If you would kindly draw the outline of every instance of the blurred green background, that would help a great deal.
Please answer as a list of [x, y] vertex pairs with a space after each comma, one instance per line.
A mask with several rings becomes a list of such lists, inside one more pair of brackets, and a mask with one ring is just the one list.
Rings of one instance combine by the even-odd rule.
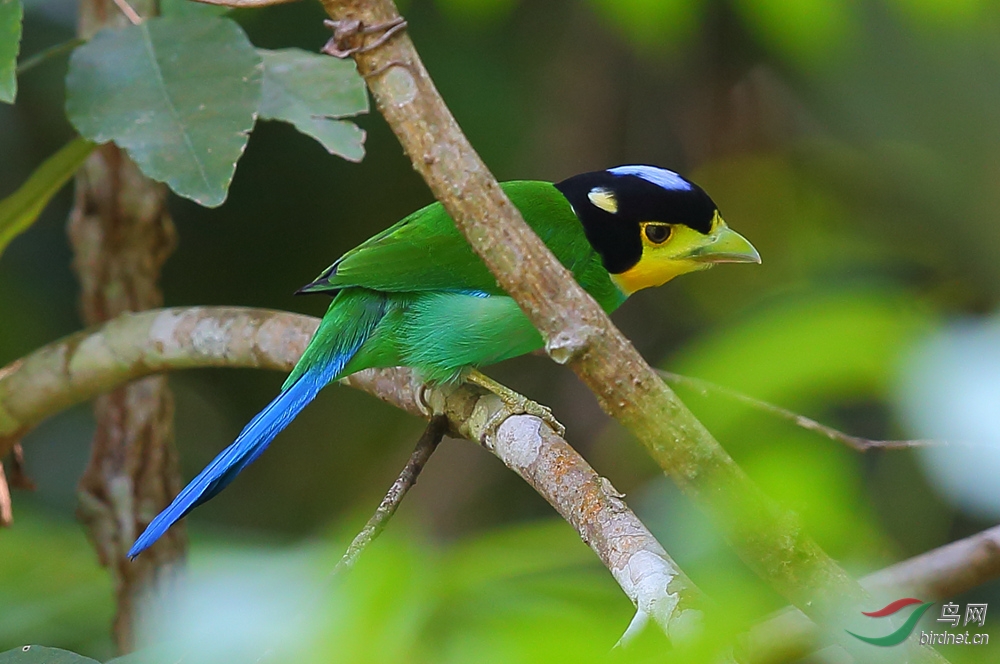
[[[964, 443], [960, 449], [858, 453], [730, 401], [682, 391], [682, 395], [741, 465], [774, 497], [797, 512], [823, 548], [858, 575], [993, 525], [1000, 516], [1000, 324], [1000, 2], [989, 0], [413, 0], [400, 4], [419, 52], [462, 127], [499, 179], [556, 179], [624, 163], [653, 163], [681, 171], [714, 197], [730, 225], [751, 239], [765, 259], [761, 267], [727, 266], [637, 294], [614, 318], [648, 360], [677, 372], [711, 380], [871, 438], [932, 436]], [[445, 441], [370, 557], [351, 586], [329, 645], [347, 661], [581, 661], [607, 651], [631, 618], [631, 605], [574, 534], [531, 489], [485, 451], [463, 441]], [[225, 205], [212, 211], [175, 197], [170, 202], [181, 240], [162, 277], [167, 305], [228, 304], [323, 313], [327, 299], [290, 296], [347, 249], [432, 199], [382, 119], [375, 113], [358, 122], [368, 131], [367, 157], [360, 165], [338, 160], [288, 126], [264, 122], [255, 129]], [[194, 567], [213, 569], [235, 551], [330, 560], [377, 503], [407, 457], [423, 424], [355, 391], [328, 389], [232, 487], [188, 518]], [[86, 406], [48, 420], [25, 440], [27, 467], [39, 490], [15, 495], [15, 526], [0, 534], [0, 651], [31, 641], [109, 657], [110, 586], [73, 517], [76, 481], [86, 461], [93, 422]], [[491, 375], [553, 408], [576, 448], [619, 488], [693, 580], [728, 608], [727, 630], [740, 628], [783, 603], [732, 556], [697, 507], [688, 503], [568, 371], [538, 356], [495, 366]], [[0, 257], [0, 366], [80, 326], [64, 226], [72, 194], [64, 190], [37, 224]], [[207, 463], [277, 391], [283, 376], [247, 370], [176, 373], [177, 437], [185, 479]], [[0, 106], [0, 196], [9, 192], [72, 134], [62, 110], [64, 59], [25, 74], [16, 106]], [[234, 13], [258, 47], [319, 49], [327, 37], [317, 2]], [[29, 55], [73, 35], [75, 2], [30, 0], [21, 54]], [[1000, 661], [1000, 647], [942, 649], [952, 661]], [[1000, 603], [1000, 585], [993, 582], [952, 601]], [[637, 651], [656, 659], [665, 643], [648, 634]], [[976, 350], [959, 354], [969, 339], [955, 330], [976, 330]], [[382, 650], [366, 652], [356, 635], [369, 633]], [[934, 609], [920, 625], [934, 630]]]

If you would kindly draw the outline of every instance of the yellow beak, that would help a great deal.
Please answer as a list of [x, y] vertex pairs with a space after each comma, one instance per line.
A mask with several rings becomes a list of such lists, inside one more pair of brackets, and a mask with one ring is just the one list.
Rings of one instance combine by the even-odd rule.
[[720, 227], [708, 236], [683, 257], [697, 262], [713, 264], [718, 263], [761, 263], [760, 255], [750, 242], [741, 235], [720, 223]]

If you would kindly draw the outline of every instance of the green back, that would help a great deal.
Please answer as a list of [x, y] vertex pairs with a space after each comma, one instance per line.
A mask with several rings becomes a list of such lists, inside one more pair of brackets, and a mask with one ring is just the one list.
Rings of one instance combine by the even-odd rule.
[[[494, 295], [505, 294], [487, 268], [473, 252], [440, 203], [434, 203], [419, 210], [345, 254], [302, 292], [335, 291], [351, 287], [360, 287], [383, 292], [418, 292], [427, 291], [472, 292]], [[625, 298], [612, 283], [598, 256], [585, 237], [582, 226], [565, 198], [551, 183], [534, 181], [515, 181], [502, 184], [503, 189], [527, 222], [566, 267], [573, 272], [577, 281], [597, 299], [606, 310], [614, 310]]]

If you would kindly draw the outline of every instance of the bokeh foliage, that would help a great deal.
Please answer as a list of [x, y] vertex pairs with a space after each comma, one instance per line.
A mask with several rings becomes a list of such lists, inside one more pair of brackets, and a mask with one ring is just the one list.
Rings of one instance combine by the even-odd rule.
[[[1000, 28], [993, 0], [633, 0], [552, 0], [412, 0], [401, 5], [418, 48], [459, 121], [500, 179], [560, 179], [577, 172], [631, 162], [657, 163], [688, 173], [714, 196], [729, 224], [751, 239], [765, 258], [762, 267], [723, 267], [635, 296], [615, 318], [651, 361], [785, 406], [862, 436], [897, 437], [923, 435], [896, 409], [896, 393], [924, 339], [957, 318], [975, 326], [996, 313], [1000, 292], [1000, 188], [997, 183]], [[630, 617], [630, 605], [565, 524], [553, 523], [550, 509], [488, 454], [464, 443], [445, 442], [382, 540], [330, 597], [319, 652], [351, 653], [344, 661], [582, 661], [603, 657]], [[380, 118], [373, 114], [357, 123], [368, 132], [366, 160], [349, 165], [285, 125], [263, 124], [253, 134], [225, 205], [210, 211], [178, 198], [171, 203], [182, 241], [163, 278], [167, 304], [240, 304], [322, 313], [323, 298], [291, 299], [290, 294], [347, 249], [430, 199]], [[349, 390], [331, 389], [226, 493], [191, 516], [194, 567], [224, 572], [232, 557], [263, 549], [306, 579], [322, 579], [336, 552], [402, 466], [421, 424]], [[681, 393], [732, 454], [770, 494], [797, 512], [820, 544], [858, 575], [990, 525], [995, 516], [964, 512], [934, 480], [933, 468], [909, 451], [859, 454], [718, 397]], [[76, 482], [93, 425], [79, 409], [46, 424], [26, 440], [29, 469], [40, 491], [15, 494], [15, 528], [0, 534], [0, 650], [30, 642], [69, 648], [106, 661], [110, 589], [72, 518]], [[553, 407], [579, 450], [619, 487], [687, 572], [726, 609], [711, 624], [723, 635], [782, 605], [731, 554], [702, 514], [677, 493], [571, 377], [539, 357], [499, 365], [491, 374]], [[63, 227], [70, 199], [65, 191], [0, 260], [0, 364], [78, 327]], [[215, 371], [175, 376], [184, 476], [190, 477], [229, 441], [280, 385], [281, 376]], [[0, 194], [6, 195], [71, 136], [62, 108], [64, 64], [54, 60], [22, 77], [16, 106], [0, 106]], [[233, 13], [257, 48], [317, 50], [327, 38], [315, 3]], [[28, 2], [22, 53], [29, 55], [73, 35], [72, 9], [51, 0]], [[951, 661], [981, 661], [996, 649], [944, 648]], [[662, 652], [665, 643], [654, 634], [638, 644], [635, 659]], [[1000, 601], [996, 584], [953, 601]], [[170, 12], [185, 13], [185, 2], [172, 0]]]

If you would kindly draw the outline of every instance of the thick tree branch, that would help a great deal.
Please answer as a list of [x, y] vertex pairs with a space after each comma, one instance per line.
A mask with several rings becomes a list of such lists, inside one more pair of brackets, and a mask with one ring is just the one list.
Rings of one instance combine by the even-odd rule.
[[416, 483], [417, 478], [430, 457], [441, 441], [448, 429], [449, 423], [445, 416], [436, 416], [431, 419], [416, 445], [414, 450], [403, 469], [372, 516], [351, 543], [341, 559], [334, 568], [332, 574], [335, 575], [353, 566], [360, 555], [381, 533], [407, 493]]
[[[377, 105], [419, 173], [501, 285], [514, 298], [546, 340], [546, 351], [555, 361], [570, 366], [597, 397], [603, 409], [630, 430], [681, 488], [709, 510], [741, 558], [774, 588], [811, 617], [832, 626], [842, 636], [847, 608], [859, 605], [867, 594], [806, 534], [796, 516], [780, 508], [753, 483], [647, 363], [528, 226], [469, 143], [435, 87], [408, 35], [401, 32], [377, 48], [352, 52], [360, 73], [365, 77]], [[392, 0], [321, 0], [331, 18], [344, 24], [355, 21], [360, 26], [390, 25], [400, 17]], [[375, 40], [359, 32], [351, 44], [337, 45], [341, 52]], [[840, 642], [852, 652], [859, 649], [845, 634]], [[936, 658], [929, 648], [916, 659]]]
[[134, 25], [138, 25], [142, 22], [142, 18], [126, 0], [113, 0], [114, 3], [126, 18]]
[[[874, 597], [888, 601], [909, 596], [916, 597], [926, 601], [943, 601], [954, 597], [1000, 577], [1000, 525], [971, 536], [945, 545], [882, 569], [862, 578], [860, 582]], [[755, 664], [790, 661], [803, 657], [825, 644], [822, 636], [814, 623], [795, 607], [787, 607], [753, 628], [746, 636], [743, 661]]]
[[[99, 327], [84, 330], [42, 348], [0, 370], [0, 457], [10, 452], [17, 438], [47, 417], [125, 383], [157, 373], [181, 369], [218, 367], [290, 370], [315, 330], [318, 319], [284, 312], [226, 307], [197, 307], [126, 314]], [[658, 606], [657, 623], [675, 632], [683, 625], [697, 624], [700, 595], [606, 480], [598, 476], [566, 442], [554, 436], [536, 417], [514, 416], [497, 432], [502, 444], [492, 449], [506, 464], [521, 473], [569, 521], [615, 575], [632, 600], [640, 606]], [[928, 600], [950, 598], [1000, 576], [1000, 530], [998, 526], [973, 536], [935, 549], [865, 577], [862, 582], [872, 593], [895, 596], [912, 594]], [[341, 381], [419, 417], [430, 417], [436, 408], [448, 415], [450, 431], [488, 447], [493, 443], [483, 439], [485, 424], [501, 405], [494, 396], [468, 384], [448, 390], [427, 389], [407, 369], [367, 370]], [[756, 627], [751, 639], [772, 654], [776, 643], [787, 640], [801, 653], [820, 644], [818, 628], [798, 610], [787, 610], [779, 616], [792, 616]], [[677, 601], [672, 620], [662, 606]], [[511, 434], [529, 433], [520, 440]], [[752, 661], [777, 661], [769, 657]], [[530, 435], [537, 426], [539, 436]]]
[[[690, 634], [700, 623], [703, 598], [605, 478], [599, 477], [571, 446], [534, 416], [513, 415], [499, 425], [495, 439], [486, 439], [487, 423], [506, 408], [495, 395], [473, 385], [428, 389], [407, 369], [366, 370], [341, 381], [371, 394], [418, 417], [447, 414], [451, 433], [484, 445], [522, 477], [568, 521], [596, 553], [634, 604], [654, 619], [672, 638]], [[0, 370], [0, 456], [4, 455], [23, 434], [46, 417], [130, 381], [164, 371], [204, 367], [242, 367], [290, 371], [319, 323], [315, 318], [280, 312], [235, 308], [196, 307], [126, 314], [104, 325], [63, 338]]]
[[1000, 577], [1000, 526], [996, 526], [972, 536], [950, 543], [888, 567], [863, 578], [862, 583], [873, 592], [890, 593], [905, 592], [930, 600], [945, 599], [965, 592], [985, 582]]

